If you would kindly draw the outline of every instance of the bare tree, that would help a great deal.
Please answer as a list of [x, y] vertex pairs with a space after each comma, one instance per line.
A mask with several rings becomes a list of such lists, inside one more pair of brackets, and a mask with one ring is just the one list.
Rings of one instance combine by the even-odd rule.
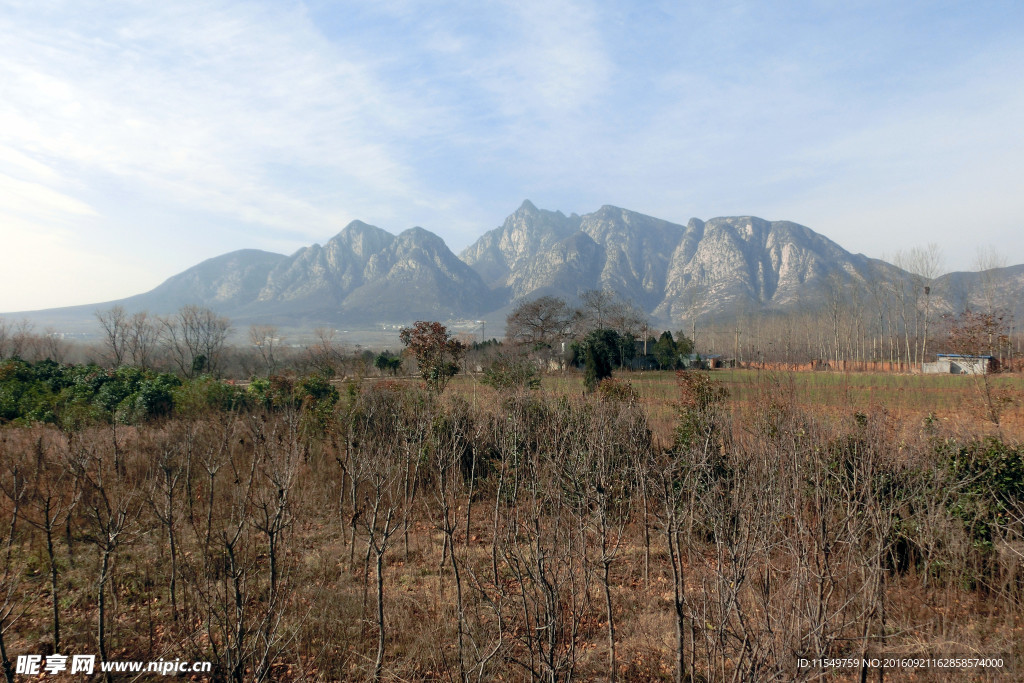
[[[700, 525], [706, 524], [708, 520], [702, 513], [708, 497], [715, 498], [715, 477], [722, 471], [719, 460], [727, 442], [729, 430], [725, 423], [726, 415], [722, 405], [727, 394], [724, 389], [703, 373], [680, 374], [681, 402], [675, 447], [657, 455], [650, 468], [659, 476], [660, 518], [668, 549], [673, 586], [674, 619], [676, 635], [675, 660], [675, 681], [692, 680], [695, 662], [694, 609], [688, 601], [686, 572], [693, 564], [690, 556], [700, 551], [693, 545], [701, 535]], [[691, 643], [691, 657], [686, 656], [687, 635]]]
[[156, 323], [144, 310], [130, 316], [127, 321], [127, 351], [132, 365], [145, 369], [152, 368], [153, 359], [159, 340], [159, 329]]
[[299, 415], [298, 410], [288, 410], [281, 414], [280, 419], [271, 421], [262, 416], [251, 416], [249, 422], [254, 447], [260, 486], [256, 488], [253, 503], [253, 525], [265, 537], [267, 548], [268, 589], [264, 603], [265, 614], [262, 618], [259, 630], [260, 643], [256, 670], [261, 677], [269, 677], [272, 663], [280, 652], [283, 643], [280, 629], [291, 587], [290, 579], [291, 571], [287, 550], [288, 531], [293, 523], [293, 491], [303, 449], [300, 442]]
[[68, 346], [61, 336], [51, 327], [47, 327], [42, 334], [25, 333], [19, 336], [20, 355], [26, 360], [33, 361], [51, 360], [59, 363], [63, 362], [68, 350]]
[[613, 329], [621, 334], [631, 333], [638, 336], [647, 324], [646, 315], [631, 302], [623, 299], [611, 290], [588, 290], [580, 293], [580, 321], [574, 331], [577, 337], [596, 329]]
[[43, 532], [49, 565], [52, 620], [53, 652], [60, 652], [61, 638], [59, 601], [59, 565], [56, 554], [55, 539], [59, 517], [69, 514], [74, 503], [73, 487], [69, 479], [67, 469], [53, 457], [45, 435], [40, 434], [36, 439], [33, 447], [27, 501], [27, 510], [34, 514], [26, 515], [26, 522]]
[[0, 471], [0, 487], [11, 505], [0, 507], [0, 511], [4, 514], [5, 535], [1, 549], [2, 555], [0, 569], [0, 663], [8, 683], [15, 683], [15, 669], [7, 652], [6, 633], [20, 618], [26, 593], [21, 588], [22, 570], [17, 566], [14, 557], [18, 526], [26, 493], [26, 483], [24, 469], [16, 458], [7, 458], [3, 471]]
[[34, 326], [28, 319], [23, 319], [17, 323], [11, 324], [0, 318], [0, 359], [12, 357], [23, 357], [29, 350]]
[[919, 351], [915, 353], [915, 360], [923, 360], [927, 350], [932, 312], [932, 296], [936, 294], [933, 290], [935, 280], [941, 274], [943, 262], [941, 250], [937, 244], [931, 243], [924, 247], [916, 247], [910, 250], [902, 260], [902, 267], [910, 273], [914, 289], [923, 295], [923, 303], [921, 298], [917, 297], [919, 318], [921, 331]]
[[124, 308], [119, 305], [109, 309], [95, 312], [95, 316], [101, 327], [104, 352], [107, 361], [112, 367], [117, 368], [124, 364], [127, 358], [129, 350], [129, 317]]
[[616, 330], [622, 336], [631, 335], [635, 338], [639, 337], [645, 329], [649, 327], [647, 317], [643, 310], [630, 301], [626, 300], [619, 300], [612, 307], [608, 316], [608, 321], [611, 328]]
[[327, 377], [331, 377], [337, 374], [342, 365], [343, 359], [342, 347], [336, 339], [336, 329], [320, 327], [314, 330], [315, 341], [306, 348], [303, 361], [316, 372]]
[[506, 339], [511, 343], [523, 346], [530, 350], [557, 349], [557, 345], [569, 337], [574, 317], [574, 312], [563, 299], [551, 296], [544, 296], [537, 299], [521, 302], [506, 319]]
[[[470, 536], [473, 470], [476, 456], [473, 434], [473, 416], [466, 401], [455, 401], [450, 410], [433, 418], [430, 439], [432, 457], [435, 509], [443, 535], [441, 566], [448, 560], [455, 591], [456, 638], [459, 656], [459, 677], [461, 681], [483, 680], [488, 665], [502, 649], [504, 638], [501, 609], [490, 592], [481, 589], [481, 584], [472, 564], [469, 544]], [[461, 520], [460, 515], [465, 517], [466, 544], [458, 545], [456, 539]], [[467, 578], [482, 599], [478, 601], [466, 600]], [[493, 632], [486, 627], [492, 620], [494, 624]]]
[[180, 513], [178, 498], [181, 494], [182, 482], [186, 472], [181, 462], [181, 442], [161, 443], [159, 455], [155, 463], [155, 469], [150, 478], [149, 503], [158, 521], [166, 529], [170, 561], [168, 582], [172, 621], [176, 624], [179, 618], [178, 609], [177, 584], [179, 569], [179, 560], [178, 517]]
[[[83, 500], [88, 520], [86, 539], [96, 547], [100, 559], [96, 584], [97, 596], [97, 643], [101, 661], [109, 660], [107, 645], [108, 587], [112, 576], [113, 562], [120, 549], [134, 540], [138, 532], [137, 525], [141, 507], [137, 488], [131, 477], [127, 477], [119, 464], [117, 434], [113, 433], [112, 452], [102, 442], [91, 445], [82, 442], [70, 452], [72, 471], [83, 488]], [[107, 680], [112, 680], [108, 673]]]
[[162, 341], [173, 362], [181, 374], [190, 378], [206, 373], [217, 375], [220, 371], [226, 339], [231, 327], [229, 319], [219, 316], [210, 309], [187, 304], [176, 313], [160, 320]]
[[684, 290], [684, 299], [686, 311], [686, 317], [690, 325], [690, 338], [696, 350], [698, 344], [697, 333], [697, 323], [702, 311], [708, 292], [706, 285], [691, 281]]
[[[958, 316], [948, 317], [949, 333], [949, 344], [956, 353], [973, 357], [1000, 356], [1009, 349], [1010, 341], [1005, 320], [1002, 315], [990, 313], [975, 313], [971, 311], [966, 311]], [[997, 384], [992, 377], [987, 359], [984, 359], [985, 367], [974, 366], [969, 373], [975, 385], [976, 392], [983, 405], [986, 418], [995, 425], [999, 426], [1002, 413], [1015, 399], [1014, 392], [1005, 385]]]
[[991, 246], [986, 247], [979, 247], [974, 261], [974, 268], [978, 272], [981, 285], [981, 301], [984, 308], [983, 313], [992, 314], [997, 314], [998, 303], [997, 278], [996, 270], [1007, 267], [1007, 258]]
[[406, 462], [398, 455], [401, 450], [400, 436], [392, 426], [396, 410], [400, 410], [397, 404], [398, 398], [381, 391], [377, 396], [369, 395], [365, 416], [360, 427], [366, 437], [362, 440], [369, 452], [360, 462], [363, 469], [360, 478], [365, 485], [360, 523], [366, 534], [368, 555], [371, 551], [375, 560], [376, 592], [376, 620], [378, 632], [377, 652], [374, 662], [373, 681], [381, 681], [387, 638], [384, 605], [385, 598], [383, 574], [386, 556], [391, 547], [394, 535], [401, 527], [402, 507], [406, 497], [404, 484], [407, 474]]
[[258, 351], [267, 375], [275, 374], [279, 361], [278, 357], [283, 340], [277, 327], [272, 325], [252, 325], [249, 329], [249, 341]]
[[578, 406], [564, 406], [565, 410], [548, 410], [537, 404], [508, 406], [514, 410], [502, 428], [502, 439], [511, 457], [503, 476], [501, 497], [495, 504], [494, 572], [497, 577], [502, 570], [515, 580], [501, 591], [507, 592], [508, 603], [518, 605], [517, 626], [513, 632], [525, 654], [514, 651], [506, 653], [506, 659], [520, 667], [534, 680], [557, 681], [573, 679], [579, 654], [579, 635], [583, 619], [589, 609], [589, 581], [585, 533], [580, 523], [578, 497], [570, 486], [562, 485], [564, 469], [581, 452], [579, 446], [586, 432]]
[[616, 618], [612, 597], [612, 567], [618, 562], [625, 539], [626, 527], [631, 517], [632, 478], [628, 470], [639, 461], [640, 451], [649, 452], [650, 443], [645, 418], [634, 403], [602, 402], [586, 412], [586, 423], [580, 431], [583, 438], [576, 442], [575, 452], [566, 460], [563, 470], [579, 497], [577, 513], [596, 550], [590, 564], [602, 588], [607, 628], [609, 681], [617, 680]]

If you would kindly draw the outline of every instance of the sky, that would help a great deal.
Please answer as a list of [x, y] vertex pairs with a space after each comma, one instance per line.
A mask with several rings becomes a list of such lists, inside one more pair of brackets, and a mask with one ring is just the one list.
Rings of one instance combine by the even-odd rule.
[[232, 1], [0, 0], [0, 312], [103, 302], [147, 291], [190, 265], [236, 249], [254, 248], [288, 254], [315, 242], [323, 244], [355, 218], [396, 233], [417, 225], [441, 235], [456, 254], [529, 199], [540, 208], [584, 214], [609, 204], [678, 222], [742, 214], [802, 223], [852, 251], [883, 259], [936, 242], [947, 270], [971, 270], [981, 250], [1009, 265], [1024, 262], [1024, 2], [805, 1], [697, 2], [317, 0]]

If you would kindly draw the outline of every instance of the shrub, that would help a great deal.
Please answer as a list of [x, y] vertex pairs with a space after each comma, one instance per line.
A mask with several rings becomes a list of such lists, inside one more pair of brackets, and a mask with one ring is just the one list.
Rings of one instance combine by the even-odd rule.
[[983, 440], [956, 447], [946, 453], [946, 465], [955, 482], [964, 482], [957, 495], [950, 503], [950, 513], [962, 523], [974, 546], [980, 549], [991, 549], [997, 528], [1010, 523], [1010, 512], [1020, 509], [1024, 501], [1024, 453], [1020, 447], [1012, 447], [994, 436]]
[[628, 382], [611, 378], [601, 381], [598, 387], [598, 393], [602, 399], [615, 402], [634, 403], [638, 398], [638, 394], [632, 385]]
[[312, 374], [299, 379], [294, 388], [294, 396], [297, 402], [301, 405], [324, 404], [332, 406], [339, 400], [340, 396], [338, 391], [330, 382], [328, 378], [320, 374]]
[[171, 393], [175, 410], [190, 415], [197, 415], [211, 409], [219, 411], [225, 411], [234, 410], [249, 405], [247, 393], [242, 388], [224, 383], [207, 375], [198, 378], [189, 380], [173, 389]]
[[540, 387], [541, 379], [534, 363], [524, 357], [515, 357], [504, 354], [500, 354], [495, 360], [485, 371], [481, 382], [500, 391], [525, 389], [534, 390]]
[[688, 371], [677, 371], [677, 382], [680, 389], [679, 422], [676, 431], [676, 446], [688, 448], [702, 441], [707, 441], [719, 432], [719, 423], [722, 417], [723, 405], [728, 395], [728, 390], [713, 379], [706, 372]]

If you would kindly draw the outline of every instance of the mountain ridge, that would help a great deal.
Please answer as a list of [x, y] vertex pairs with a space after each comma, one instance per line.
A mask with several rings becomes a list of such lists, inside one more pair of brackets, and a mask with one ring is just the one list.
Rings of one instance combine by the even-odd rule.
[[[456, 256], [438, 235], [417, 225], [396, 235], [362, 221], [353, 221], [321, 245], [317, 242], [287, 255], [245, 248], [206, 260], [167, 279], [153, 290], [116, 301], [16, 314], [30, 318], [81, 319], [112, 305], [164, 315], [188, 303], [207, 306], [241, 324], [257, 322], [293, 326], [344, 326], [407, 323], [417, 319], [449, 320], [502, 317], [518, 301], [551, 294], [573, 301], [585, 290], [606, 288], [633, 302], [657, 322], [671, 325], [695, 315], [737, 315], [744, 312], [807, 309], [822, 305], [836, 288], [866, 290], [878, 282], [906, 282], [910, 275], [890, 263], [846, 251], [837, 242], [793, 221], [770, 221], [752, 215], [691, 219], [684, 225], [607, 204], [585, 215], [540, 209], [527, 199], [500, 225], [486, 232]], [[952, 293], [938, 302], [951, 309], [974, 302], [981, 282], [990, 299], [996, 292], [1001, 300], [1020, 300], [1024, 289], [1024, 266], [1017, 266], [979, 278], [950, 272], [935, 279], [936, 289]]]

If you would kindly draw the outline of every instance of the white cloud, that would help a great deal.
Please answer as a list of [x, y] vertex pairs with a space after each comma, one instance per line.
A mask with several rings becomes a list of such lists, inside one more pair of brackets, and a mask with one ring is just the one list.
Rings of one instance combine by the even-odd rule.
[[22, 180], [0, 173], [0, 196], [4, 196], [3, 205], [6, 210], [19, 215], [65, 222], [76, 217], [96, 216], [96, 212], [87, 204], [41, 184]]
[[[413, 173], [390, 146], [394, 138], [415, 130], [424, 111], [376, 80], [370, 68], [345, 57], [342, 49], [325, 41], [301, 12], [248, 5], [222, 5], [209, 12], [204, 3], [148, 6], [142, 14], [117, 5], [96, 36], [87, 32], [95, 26], [84, 21], [54, 38], [47, 25], [3, 26], [6, 48], [0, 48], [0, 71], [6, 84], [0, 111], [0, 140], [7, 146], [36, 151], [59, 159], [81, 176], [106, 173], [164, 201], [202, 208], [257, 223], [321, 237], [332, 214], [340, 205], [353, 212], [378, 208], [381, 196], [415, 196], [421, 193]], [[332, 197], [287, 186], [289, 173], [313, 174], [332, 187]]]

